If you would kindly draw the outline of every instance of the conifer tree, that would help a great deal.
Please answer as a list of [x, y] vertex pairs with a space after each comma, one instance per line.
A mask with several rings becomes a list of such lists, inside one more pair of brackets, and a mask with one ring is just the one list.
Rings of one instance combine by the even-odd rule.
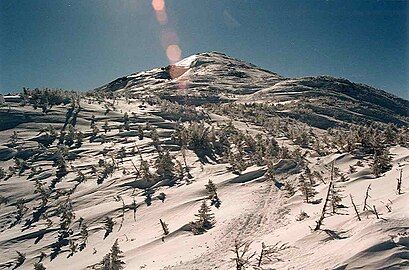
[[303, 174], [302, 173], [299, 177], [299, 188], [302, 193], [304, 197], [306, 202], [309, 203], [313, 201], [314, 197], [317, 193], [314, 189], [310, 182], [306, 180]]
[[210, 180], [209, 180], [207, 185], [205, 185], [206, 190], [208, 194], [208, 199], [210, 199], [210, 205], [213, 206], [213, 205], [217, 208], [219, 208], [221, 204], [221, 200], [219, 198], [217, 193], [217, 189], [213, 182]]
[[267, 166], [267, 170], [265, 175], [267, 180], [270, 181], [274, 182], [276, 181], [275, 174], [274, 165], [272, 161], [268, 161]]
[[41, 263], [37, 262], [32, 266], [34, 266], [34, 270], [46, 270], [46, 267]]
[[150, 206], [152, 202], [152, 195], [154, 192], [152, 189], [148, 188], [147, 187], [144, 191], [145, 199], [145, 203], [148, 205], [146, 206]]
[[87, 240], [89, 235], [88, 230], [88, 228], [85, 222], [82, 222], [81, 225], [80, 235], [81, 237], [81, 242], [79, 247], [80, 251], [84, 249], [86, 246]]
[[158, 151], [160, 144], [159, 136], [157, 131], [156, 128], [152, 127], [150, 134], [151, 139], [152, 141], [152, 143]]
[[156, 164], [157, 172], [161, 179], [173, 179], [174, 177], [174, 170], [175, 165], [168, 151], [167, 151], [163, 153], [160, 153], [155, 163]]
[[288, 195], [286, 196], [288, 197], [292, 197], [296, 192], [296, 188], [288, 181], [287, 180], [284, 184], [284, 188], [286, 191]]
[[128, 131], [130, 130], [129, 117], [128, 113], [126, 111], [123, 118], [124, 123], [123, 128]]
[[199, 210], [198, 209], [198, 214], [195, 214], [196, 219], [197, 220], [191, 223], [192, 230], [194, 234], [200, 234], [205, 232], [210, 229], [214, 226], [214, 215], [215, 214], [211, 213], [211, 209], [207, 206], [206, 201], [203, 201]]
[[217, 189], [213, 182], [209, 178], [208, 182], [209, 183], [205, 185], [206, 190], [209, 196], [208, 198], [210, 199], [216, 194], [217, 190]]
[[69, 147], [74, 144], [75, 135], [75, 131], [74, 128], [70, 123], [67, 128], [68, 130], [64, 137], [65, 142], [65, 146], [66, 145]]
[[13, 148], [17, 146], [18, 139], [18, 135], [16, 131], [13, 131], [13, 133], [10, 137], [10, 146], [13, 147]]
[[141, 160], [139, 172], [141, 176], [141, 178], [147, 181], [151, 181], [152, 177], [152, 174], [150, 173], [149, 166], [148, 162], [144, 160]]
[[113, 231], [114, 223], [113, 219], [110, 217], [106, 217], [104, 223], [105, 232], [104, 239]]
[[81, 131], [77, 131], [75, 136], [76, 140], [75, 145], [76, 148], [80, 148], [82, 146], [83, 142], [84, 135], [83, 134]]
[[118, 240], [116, 240], [111, 248], [111, 269], [114, 270], [119, 270], [123, 269], [125, 264], [121, 259], [122, 257], [123, 259], [122, 251], [119, 249]]
[[116, 240], [111, 248], [110, 252], [104, 256], [102, 261], [97, 265], [99, 270], [121, 270], [123, 269], [125, 264], [121, 259], [123, 258], [122, 251], [119, 249], [118, 240]]
[[110, 132], [110, 128], [107, 120], [106, 119], [103, 125], [102, 126], [102, 130], [103, 128], [105, 135], [109, 130]]
[[257, 166], [261, 166], [264, 165], [264, 161], [263, 158], [265, 154], [266, 150], [265, 142], [262, 137], [261, 134], [257, 134], [256, 137], [256, 141], [254, 157], [254, 162]]
[[16, 252], [18, 256], [16, 260], [16, 264], [14, 268], [14, 269], [17, 268], [23, 264], [26, 259], [26, 254], [22, 253], [18, 251], [16, 251]]
[[337, 214], [337, 209], [341, 208], [342, 206], [342, 200], [341, 189], [335, 185], [337, 183], [335, 182], [334, 181], [331, 187], [330, 194], [329, 200], [330, 199], [331, 210], [332, 214]]
[[391, 158], [387, 150], [382, 148], [383, 149], [376, 150], [373, 158], [373, 162], [371, 165], [372, 170], [374, 175], [377, 177], [381, 176], [382, 173], [386, 172], [391, 169], [392, 165], [390, 164], [391, 160]]
[[92, 129], [92, 134], [91, 132], [90, 140], [88, 141], [93, 142], [94, 142], [98, 135], [99, 131], [98, 127], [95, 125]]
[[90, 124], [90, 128], [93, 129], [97, 126], [96, 125], [95, 122], [96, 124], [95, 115], [92, 115], [91, 118]]
[[142, 125], [139, 125], [138, 128], [138, 138], [139, 140], [143, 140], [144, 136], [144, 131]]

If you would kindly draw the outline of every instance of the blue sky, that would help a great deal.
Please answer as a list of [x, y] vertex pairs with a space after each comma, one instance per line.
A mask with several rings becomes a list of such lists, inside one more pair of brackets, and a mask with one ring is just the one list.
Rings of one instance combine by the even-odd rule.
[[220, 51], [289, 77], [316, 75], [330, 75], [368, 84], [409, 99], [409, 25], [408, 21], [409, 5], [407, 1], [335, 1], [223, 0], [165, 0], [167, 23], [159, 23], [150, 0], [0, 0], [0, 93], [19, 90], [23, 87], [54, 87], [77, 90], [92, 89], [114, 79], [134, 72], [167, 65], [169, 61], [163, 43], [163, 33], [173, 33], [169, 41], [178, 44], [183, 57], [202, 51]]

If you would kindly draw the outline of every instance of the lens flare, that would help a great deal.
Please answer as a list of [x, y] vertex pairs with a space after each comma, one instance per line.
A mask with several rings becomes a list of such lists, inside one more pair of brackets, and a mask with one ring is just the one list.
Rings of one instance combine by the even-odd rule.
[[167, 56], [171, 63], [173, 63], [178, 62], [181, 58], [181, 50], [178, 45], [174, 44], [167, 46], [166, 52]]
[[[169, 73], [172, 78], [178, 78], [186, 72], [186, 68], [172, 65], [181, 60], [182, 51], [179, 45], [179, 39], [177, 34], [172, 28], [169, 24], [166, 9], [165, 0], [152, 0], [152, 7], [155, 13], [158, 23], [163, 27], [160, 33], [160, 38], [161, 44], [164, 49], [170, 64], [169, 69]], [[179, 81], [179, 90], [185, 90], [188, 86], [188, 82], [186, 78]]]
[[152, 6], [155, 11], [164, 11], [165, 9], [165, 4], [164, 0], [152, 0]]

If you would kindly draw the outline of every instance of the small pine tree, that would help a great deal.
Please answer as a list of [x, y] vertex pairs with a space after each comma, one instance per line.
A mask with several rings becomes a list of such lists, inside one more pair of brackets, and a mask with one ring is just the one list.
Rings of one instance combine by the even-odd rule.
[[96, 125], [92, 128], [92, 132], [89, 140], [90, 142], [94, 142], [98, 135], [99, 131], [98, 127]]
[[330, 194], [330, 198], [329, 196], [331, 209], [332, 214], [337, 214], [337, 209], [341, 208], [342, 206], [342, 200], [341, 189], [338, 187], [336, 187], [335, 183], [335, 181], [331, 187]]
[[37, 262], [32, 266], [34, 266], [34, 270], [46, 270], [46, 267], [41, 263]]
[[64, 137], [65, 143], [65, 145], [69, 146], [69, 147], [74, 144], [75, 135], [75, 131], [73, 126], [70, 123], [68, 126], [68, 131], [65, 135]]
[[213, 198], [213, 197], [216, 193], [217, 192], [217, 188], [216, 187], [212, 181], [213, 180], [208, 180], [208, 184], [206, 185], [205, 186], [207, 192], [209, 196], [208, 198], [210, 199]]
[[314, 197], [317, 193], [314, 189], [310, 182], [306, 180], [303, 174], [301, 174], [299, 178], [299, 188], [302, 193], [304, 197], [306, 202], [309, 203], [313, 201]]
[[168, 151], [162, 153], [161, 152], [155, 162], [157, 170], [158, 175], [163, 179], [173, 179], [174, 175], [175, 165]]
[[81, 225], [80, 235], [81, 237], [81, 242], [79, 247], [80, 251], [84, 249], [86, 246], [87, 240], [89, 235], [87, 226], [85, 222], [82, 222]]
[[104, 124], [102, 126], [103, 129], [105, 134], [109, 131], [110, 131], [110, 128], [107, 120], [105, 120]]
[[148, 205], [146, 206], [150, 206], [152, 203], [152, 195], [154, 192], [152, 189], [148, 188], [144, 190], [145, 199], [145, 203]]
[[143, 140], [144, 136], [144, 130], [141, 124], [139, 127], [138, 125], [138, 138], [139, 140]]
[[14, 269], [19, 267], [20, 266], [24, 263], [26, 259], [26, 255], [18, 251], [16, 251], [16, 252], [18, 256], [16, 260], [16, 264], [14, 268]]
[[275, 173], [274, 166], [272, 161], [268, 161], [267, 165], [266, 178], [269, 181], [274, 182], [276, 181], [275, 177]]
[[210, 180], [209, 180], [207, 185], [205, 185], [206, 190], [208, 194], [208, 199], [210, 199], [211, 203], [210, 205], [213, 206], [213, 205], [217, 208], [219, 208], [221, 204], [221, 200], [219, 198], [217, 194], [217, 189], [213, 182]]
[[296, 190], [294, 186], [288, 181], [287, 180], [284, 184], [284, 188], [286, 191], [288, 195], [286, 196], [288, 197], [292, 197], [296, 192]]
[[150, 173], [149, 166], [148, 162], [144, 160], [141, 160], [139, 171], [140, 174], [142, 179], [146, 181], [151, 181], [152, 179], [152, 174]]
[[95, 115], [92, 115], [91, 117], [90, 124], [90, 128], [93, 129], [96, 127], [96, 126], [95, 122], [96, 124]]
[[14, 131], [12, 135], [10, 137], [10, 146], [14, 148], [15, 147], [17, 146], [18, 139], [18, 135], [16, 131]]
[[198, 214], [195, 214], [196, 219], [197, 220], [191, 223], [192, 227], [192, 230], [194, 234], [199, 234], [203, 233], [214, 226], [214, 215], [215, 214], [211, 213], [211, 209], [207, 206], [206, 201], [203, 201], [199, 210], [198, 209]]
[[6, 171], [2, 168], [0, 166], [0, 179], [2, 179], [6, 177]]
[[162, 192], [157, 196], [158, 199], [162, 201], [162, 204], [164, 202], [166, 198], [166, 194]]
[[150, 131], [150, 136], [152, 140], [152, 144], [154, 145], [156, 149], [159, 149], [160, 142], [158, 133], [156, 129], [157, 128], [152, 128], [151, 133]]
[[103, 257], [102, 261], [98, 264], [96, 269], [101, 270], [121, 270], [123, 269], [125, 264], [121, 259], [123, 258], [122, 251], [119, 249], [118, 240], [116, 240], [111, 248], [110, 252]]
[[76, 136], [75, 134], [76, 139], [75, 146], [76, 148], [80, 148], [82, 146], [83, 142], [84, 135], [83, 134], [81, 131], [77, 131]]
[[375, 152], [373, 159], [373, 163], [371, 165], [372, 170], [373, 174], [377, 177], [381, 176], [382, 173], [386, 172], [391, 169], [392, 166], [390, 162], [391, 162], [391, 158], [389, 155], [388, 151], [384, 149], [382, 149]]
[[105, 220], [104, 224], [105, 232], [104, 239], [113, 231], [114, 223], [113, 219], [110, 217], [106, 217]]
[[118, 240], [116, 240], [111, 248], [111, 266], [110, 270], [119, 270], [123, 269], [125, 264], [121, 259], [122, 257], [123, 259], [122, 251], [119, 249]]

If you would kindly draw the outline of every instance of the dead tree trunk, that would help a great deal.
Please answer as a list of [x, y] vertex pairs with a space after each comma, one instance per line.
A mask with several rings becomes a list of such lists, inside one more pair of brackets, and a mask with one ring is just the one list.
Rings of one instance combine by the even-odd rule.
[[401, 188], [402, 184], [402, 177], [403, 169], [401, 169], [400, 172], [399, 178], [397, 180], [397, 189], [398, 195], [402, 194]]
[[168, 235], [169, 234], [169, 230], [166, 223], [161, 220], [163, 219], [160, 219], [160, 223], [164, 232], [164, 235]]
[[379, 216], [377, 211], [375, 205], [373, 205], [373, 210], [377, 218], [378, 220], [379, 218]]
[[364, 211], [368, 209], [370, 207], [367, 204], [367, 199], [370, 198], [369, 192], [371, 189], [371, 184], [369, 184], [366, 190], [366, 193], [364, 201], [363, 210]]
[[353, 206], [357, 217], [360, 222], [361, 220], [361, 219], [357, 208], [354, 202], [351, 193], [350, 196], [351, 202]]
[[322, 225], [323, 221], [325, 217], [327, 207], [330, 197], [332, 187], [334, 179], [334, 162], [332, 162], [331, 171], [331, 176], [330, 180], [326, 197], [324, 203], [320, 218], [318, 219], [320, 220], [316, 221], [316, 227], [314, 228], [314, 232], [315, 231], [319, 230]]
[[321, 215], [318, 221], [316, 221], [316, 227], [314, 228], [314, 232], [315, 231], [319, 230], [322, 225], [323, 221], [325, 217], [327, 205], [329, 201], [330, 193], [333, 184], [332, 180], [329, 184], [327, 193], [324, 204], [321, 214]]
[[260, 257], [259, 255], [257, 266], [260, 267], [261, 267], [261, 264], [263, 259], [265, 247], [264, 241], [262, 244], [262, 248], [260, 253]]

